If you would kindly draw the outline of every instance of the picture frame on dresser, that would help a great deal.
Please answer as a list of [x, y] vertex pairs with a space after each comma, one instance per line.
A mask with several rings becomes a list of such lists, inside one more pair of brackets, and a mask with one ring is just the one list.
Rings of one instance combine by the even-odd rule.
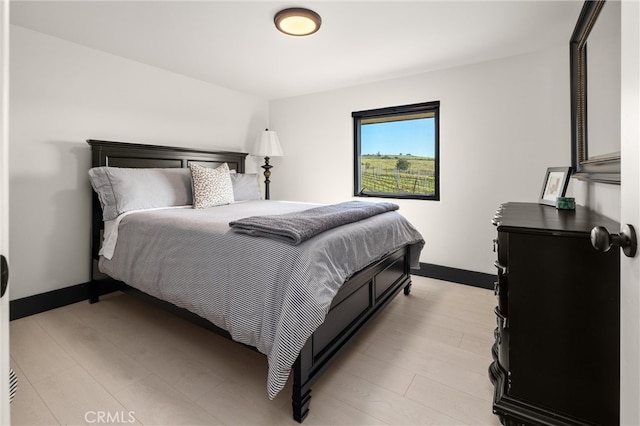
[[566, 192], [571, 174], [572, 167], [549, 167], [546, 172], [538, 202], [540, 204], [555, 206], [558, 197], [564, 197]]

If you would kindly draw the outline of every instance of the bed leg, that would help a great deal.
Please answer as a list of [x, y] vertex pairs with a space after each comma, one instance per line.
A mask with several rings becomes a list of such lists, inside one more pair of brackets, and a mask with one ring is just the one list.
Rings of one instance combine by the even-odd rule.
[[306, 416], [308, 415], [311, 396], [311, 389], [307, 390], [303, 395], [298, 388], [298, 392], [294, 389], [292, 397], [293, 417], [297, 422], [302, 423]]
[[88, 294], [89, 292], [89, 300], [90, 304], [97, 303], [99, 300], [100, 291], [99, 284], [97, 281], [93, 281], [89, 283]]
[[301, 350], [293, 366], [292, 372], [293, 376], [292, 397], [293, 418], [301, 424], [307, 415], [308, 416], [311, 397], [311, 384], [312, 378], [310, 374], [313, 364], [312, 343], [312, 339], [309, 339]]
[[407, 296], [410, 294], [411, 290], [411, 286], [412, 284], [410, 280], [409, 282], [404, 288], [404, 295]]

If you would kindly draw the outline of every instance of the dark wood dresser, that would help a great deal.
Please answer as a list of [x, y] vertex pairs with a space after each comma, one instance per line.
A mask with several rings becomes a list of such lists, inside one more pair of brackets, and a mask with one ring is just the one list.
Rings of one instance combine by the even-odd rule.
[[616, 233], [619, 229], [618, 223], [578, 205], [575, 211], [557, 210], [553, 207], [531, 203], [506, 203], [500, 206], [493, 220], [498, 232], [494, 243], [498, 276], [494, 291], [497, 295], [495, 341], [492, 349], [493, 361], [489, 368], [489, 376], [495, 387], [493, 410], [504, 425], [619, 425], [619, 404], [620, 346], [619, 327], [620, 285], [619, 262], [620, 250], [616, 247], [606, 252], [598, 252], [591, 246], [590, 231], [595, 226], [603, 226]]

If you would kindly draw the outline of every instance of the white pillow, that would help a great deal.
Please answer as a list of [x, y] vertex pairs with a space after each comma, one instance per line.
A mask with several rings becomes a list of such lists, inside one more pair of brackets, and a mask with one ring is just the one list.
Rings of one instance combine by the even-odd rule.
[[183, 168], [123, 168], [102, 166], [90, 169], [89, 174], [91, 185], [97, 194], [101, 204], [103, 215], [103, 220], [113, 220], [121, 214], [133, 210], [190, 205], [192, 204], [192, 192], [189, 171]]
[[231, 178], [233, 187], [234, 201], [261, 200], [261, 195], [258, 174], [231, 173]]
[[193, 204], [194, 208], [204, 208], [234, 203], [233, 189], [229, 169], [227, 163], [223, 163], [222, 165], [214, 169], [203, 167], [193, 163], [189, 165], [191, 172], [193, 192]]

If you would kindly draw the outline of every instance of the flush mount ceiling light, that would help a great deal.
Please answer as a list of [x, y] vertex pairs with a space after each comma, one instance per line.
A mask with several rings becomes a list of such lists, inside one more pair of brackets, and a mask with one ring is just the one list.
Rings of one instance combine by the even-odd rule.
[[303, 8], [290, 8], [279, 11], [274, 18], [274, 22], [277, 29], [283, 33], [294, 36], [305, 36], [315, 33], [320, 28], [321, 22], [321, 17], [315, 12], [311, 10]]

